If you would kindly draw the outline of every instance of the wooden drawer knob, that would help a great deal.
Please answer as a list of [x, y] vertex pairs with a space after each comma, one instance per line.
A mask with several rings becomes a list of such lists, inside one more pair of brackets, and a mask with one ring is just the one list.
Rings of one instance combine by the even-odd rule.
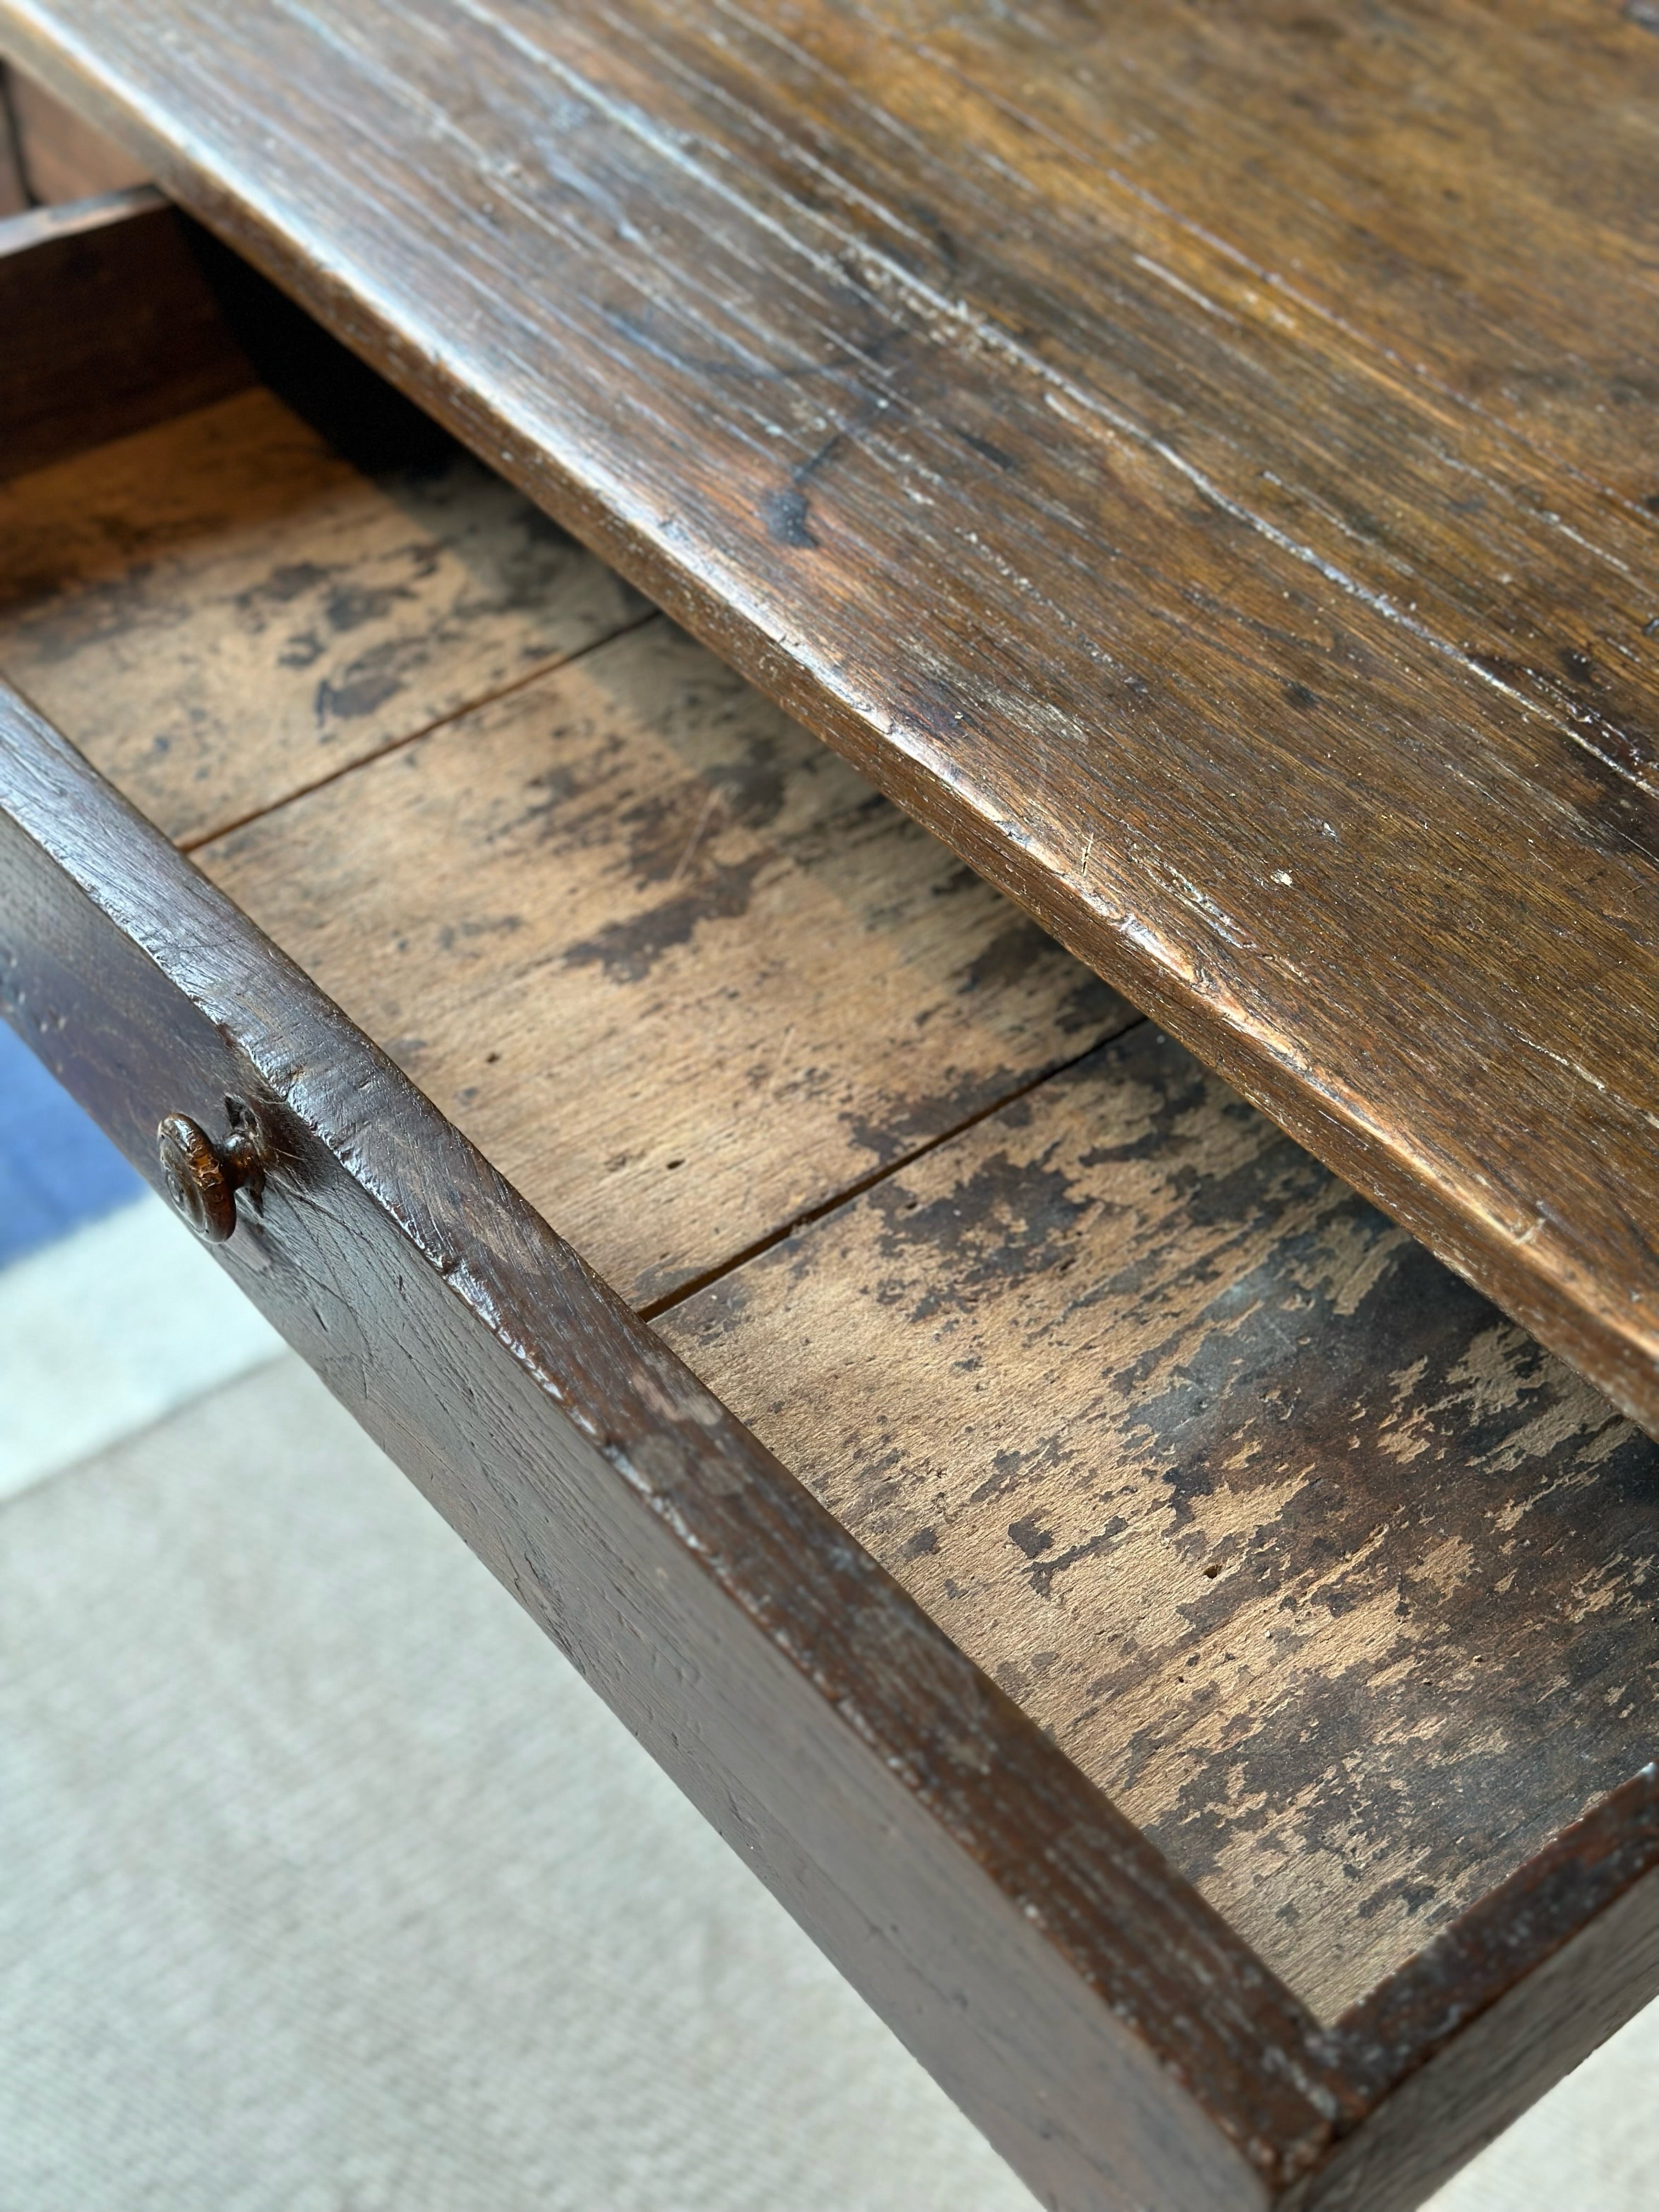
[[177, 1212], [204, 1242], [218, 1244], [228, 1239], [236, 1227], [235, 1191], [243, 1187], [257, 1189], [265, 1161], [265, 1150], [257, 1120], [240, 1101], [226, 1101], [233, 1127], [225, 1139], [216, 1145], [196, 1121], [180, 1113], [165, 1116], [157, 1127], [158, 1156], [169, 1198]]

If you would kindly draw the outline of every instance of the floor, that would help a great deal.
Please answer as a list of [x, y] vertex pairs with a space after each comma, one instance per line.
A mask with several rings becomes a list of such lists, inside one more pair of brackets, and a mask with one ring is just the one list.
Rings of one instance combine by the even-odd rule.
[[[1030, 2212], [1032, 2199], [496, 1586], [0, 1028], [0, 2212]], [[1650, 2212], [1659, 2142], [1659, 2004], [1624, 2031], [1435, 2199], [1436, 2212]]]

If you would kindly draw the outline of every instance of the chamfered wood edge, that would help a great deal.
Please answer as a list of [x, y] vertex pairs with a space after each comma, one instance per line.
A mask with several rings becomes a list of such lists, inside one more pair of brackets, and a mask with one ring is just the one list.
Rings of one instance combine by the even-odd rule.
[[1651, 1763], [1601, 1802], [1315, 2040], [1338, 2076], [1365, 2102], [1365, 2117], [1283, 2200], [1285, 2212], [1344, 2212], [1419, 2203], [1659, 1991], [1659, 1765]]
[[246, 388], [256, 374], [222, 315], [189, 243], [182, 220], [159, 191], [142, 185], [57, 206], [40, 208], [0, 221], [0, 328], [6, 335], [0, 362], [0, 479], [55, 462]]
[[413, 344], [392, 318], [192, 161], [157, 116], [138, 106], [99, 74], [94, 56], [69, 51], [16, 18], [0, 27], [17, 58], [62, 97], [139, 155], [171, 194], [357, 352], [778, 704], [847, 757], [873, 783], [1345, 1179], [1352, 1182], [1607, 1395], [1650, 1434], [1659, 1437], [1659, 1364], [1632, 1324], [1543, 1269], [1531, 1244], [1504, 1228], [1470, 1187], [1451, 1187], [1414, 1167], [1410, 1131], [1382, 1126], [1333, 1082], [1317, 1083], [1293, 1043], [1218, 1008], [1197, 985], [1122, 931], [1081, 885], [1060, 883], [994, 818], [929, 732], [836, 691], [826, 670], [798, 659], [736, 596], [722, 596], [673, 544], [605, 504], [601, 488], [551, 454], [516, 422], [505, 397], [499, 404]]
[[1144, 1840], [311, 983], [15, 694], [0, 688], [0, 982], [7, 1016], [154, 1182], [155, 1120], [175, 1108], [214, 1121], [222, 1092], [253, 1098], [278, 1146], [258, 1216], [222, 1253], [228, 1269], [499, 1575], [1048, 2203], [1079, 2208], [1154, 2201], [1202, 2212], [1262, 2205], [1328, 2142], [1342, 2100], [1310, 2055], [1312, 2022], [1260, 1961]]

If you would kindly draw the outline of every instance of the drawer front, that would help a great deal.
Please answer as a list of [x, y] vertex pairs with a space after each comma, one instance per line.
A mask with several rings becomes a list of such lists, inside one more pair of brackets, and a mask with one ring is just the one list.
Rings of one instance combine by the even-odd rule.
[[1024, 2175], [1055, 2203], [1233, 2207], [1261, 2203], [1328, 2142], [1334, 2105], [1306, 2055], [1306, 2019], [1213, 1914], [334, 1006], [13, 693], [0, 693], [0, 982], [6, 1016], [142, 1171], [160, 1185], [156, 1126], [174, 1113], [222, 1133], [228, 1096], [255, 1109], [272, 1154], [258, 1203], [245, 1194], [220, 1260]]

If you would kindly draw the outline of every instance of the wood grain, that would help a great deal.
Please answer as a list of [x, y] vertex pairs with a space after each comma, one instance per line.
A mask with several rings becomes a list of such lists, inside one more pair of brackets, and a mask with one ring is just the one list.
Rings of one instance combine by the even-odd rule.
[[[1123, 1003], [825, 750], [671, 625], [656, 620], [550, 678], [523, 678], [639, 615], [630, 593], [507, 488], [455, 452], [371, 483], [263, 391], [1, 489], [0, 663], [164, 830], [194, 844], [216, 815], [265, 809], [247, 828], [204, 848], [204, 866], [636, 1304], [647, 1306], [1103, 1040], [1133, 1018]], [[429, 720], [442, 726], [392, 755], [397, 740]], [[455, 719], [469, 698], [506, 690], [492, 706]], [[337, 770], [385, 752], [366, 775]], [[295, 805], [270, 804], [330, 777]]]
[[[190, 247], [184, 224], [152, 188], [141, 187], [58, 209], [40, 208], [0, 222], [0, 326], [7, 334], [0, 356], [0, 479], [46, 465], [235, 392], [251, 381], [255, 372], [228, 323]], [[7, 547], [3, 564], [12, 572], [29, 549]]]
[[197, 841], [609, 635], [647, 611], [635, 593], [519, 495], [447, 442], [369, 478], [266, 389], [257, 389], [0, 488], [0, 665], [173, 837]]
[[1659, 1728], [1659, 1637], [1653, 1610], [1659, 1450], [1569, 1371], [1150, 1025], [1142, 1026], [669, 1312], [657, 1324], [684, 1358], [1191, 1879], [1318, 2015], [1332, 2020], [1644, 1762]]
[[619, 0], [577, 10], [514, 0], [221, 9], [187, 0], [3, 0], [0, 36], [343, 334], [1328, 1161], [1650, 1425], [1659, 1421], [1659, 1293], [1651, 1122], [1653, 681], [1645, 464], [1632, 438], [1652, 375], [1632, 279], [1652, 214], [1633, 179], [1647, 34], [1609, 9], [1427, 0], [1364, 21], [1281, 7], [1000, 10]]

